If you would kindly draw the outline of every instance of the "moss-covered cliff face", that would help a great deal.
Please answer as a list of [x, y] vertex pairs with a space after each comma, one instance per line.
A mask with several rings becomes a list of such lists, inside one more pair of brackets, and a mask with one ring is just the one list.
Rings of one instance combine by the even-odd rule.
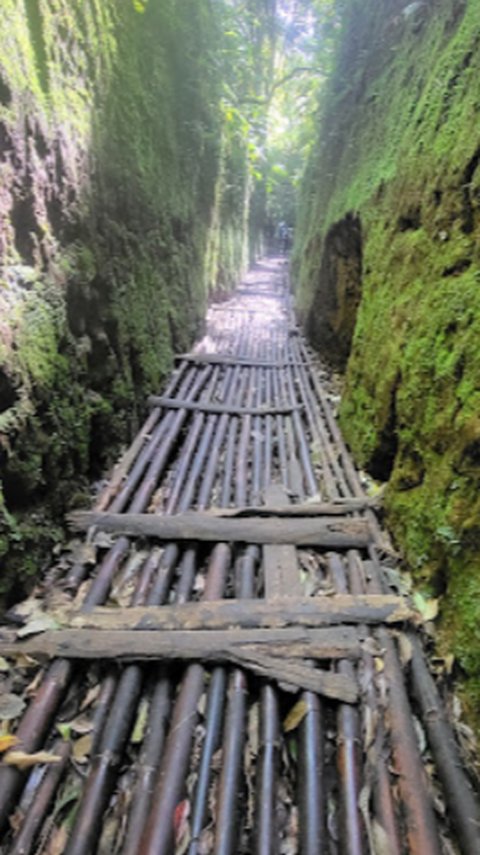
[[477, 0], [417, 2], [354, 0], [345, 6], [334, 69], [324, 94], [318, 143], [307, 167], [296, 255], [299, 305], [312, 340], [318, 347], [337, 346], [341, 364], [348, 360], [341, 416], [342, 427], [358, 461], [375, 475], [389, 480], [386, 503], [389, 521], [420, 583], [427, 584], [442, 597], [442, 636], [469, 676], [470, 699], [480, 698], [480, 261], [480, 42]]
[[[149, 2], [130, 0], [3, 0], [0, 27], [0, 344], [0, 595], [13, 585], [23, 586], [37, 573], [55, 535], [54, 524], [69, 503], [81, 500], [89, 477], [100, 469], [137, 424], [146, 394], [157, 389], [171, 364], [173, 350], [187, 348], [203, 316], [208, 286], [231, 285], [233, 269], [245, 255], [246, 144], [222, 145], [224, 123], [218, 69], [221, 33], [213, 4], [192, 0]], [[237, 192], [226, 188], [237, 159], [242, 159]]]

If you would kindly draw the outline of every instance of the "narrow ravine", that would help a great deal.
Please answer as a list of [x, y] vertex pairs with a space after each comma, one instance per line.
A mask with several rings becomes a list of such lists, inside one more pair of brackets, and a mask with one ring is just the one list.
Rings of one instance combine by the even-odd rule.
[[[480, 842], [478, 805], [425, 659], [421, 616], [397, 593], [400, 576], [389, 540], [377, 521], [375, 506], [363, 491], [292, 312], [285, 260], [272, 258], [257, 264], [231, 299], [210, 307], [205, 337], [178, 364], [163, 395], [151, 399], [151, 414], [96, 504], [94, 514], [74, 514], [74, 525], [86, 528], [86, 541], [64, 554], [29, 599], [9, 612], [21, 629], [0, 631], [0, 653], [11, 676], [10, 704], [28, 705], [0, 766], [0, 801], [5, 853], [64, 851], [70, 855], [97, 853], [274, 853], [377, 852], [380, 845], [396, 852], [441, 853], [448, 840], [452, 851], [474, 852]], [[148, 521], [157, 526], [157, 536], [145, 536]]]

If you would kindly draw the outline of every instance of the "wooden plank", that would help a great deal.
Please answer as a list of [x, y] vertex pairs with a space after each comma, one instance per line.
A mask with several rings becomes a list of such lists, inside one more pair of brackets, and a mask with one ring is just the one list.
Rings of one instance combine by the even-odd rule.
[[344, 675], [323, 671], [309, 666], [286, 660], [280, 664], [280, 659], [276, 657], [263, 655], [252, 656], [248, 653], [242, 654], [236, 653], [232, 655], [232, 660], [242, 667], [253, 671], [260, 676], [280, 683], [283, 689], [289, 690], [290, 687], [307, 690], [334, 700], [352, 704], [357, 702], [359, 695], [359, 689], [356, 680]]
[[25, 639], [16, 639], [14, 631], [9, 633], [8, 640], [0, 635], [0, 655], [6, 656], [19, 655], [90, 659], [115, 659], [146, 660], [159, 658], [218, 661], [228, 657], [232, 651], [254, 654], [264, 653], [291, 659], [306, 658], [323, 659], [356, 658], [361, 654], [361, 643], [363, 636], [352, 627], [335, 627], [319, 629], [297, 627], [288, 629], [170, 630], [134, 630], [66, 629], [50, 630]]
[[271, 516], [280, 518], [299, 517], [342, 516], [349, 514], [361, 512], [370, 508], [378, 507], [378, 501], [370, 499], [357, 499], [353, 498], [326, 502], [306, 502], [285, 505], [268, 501], [262, 506], [250, 506], [231, 508], [211, 508], [206, 512], [212, 517], [218, 518], [261, 517], [267, 517]]
[[289, 366], [296, 366], [307, 365], [307, 363], [296, 360], [286, 360], [276, 361], [234, 356], [219, 353], [213, 354], [200, 354], [180, 354], [175, 357], [175, 361], [182, 361], [194, 364], [198, 364], [202, 365], [206, 364], [228, 366], [251, 367], [258, 367], [270, 369], [282, 369]]
[[[283, 596], [299, 596], [303, 593], [300, 578], [296, 550], [294, 546], [288, 545], [264, 545], [263, 550], [263, 561], [265, 598], [270, 601]], [[265, 496], [267, 502], [277, 503], [279, 507], [287, 508], [290, 502], [284, 487], [280, 485], [270, 485], [266, 491]]]
[[158, 407], [177, 410], [181, 409], [200, 412], [208, 414], [227, 414], [233, 416], [242, 416], [247, 415], [258, 416], [281, 415], [288, 415], [293, 412], [302, 410], [302, 406], [298, 405], [278, 405], [271, 407], [234, 407], [228, 404], [195, 402], [182, 399], [171, 398], [159, 396], [149, 396], [148, 401], [149, 407]]
[[245, 629], [253, 628], [320, 627], [347, 624], [392, 624], [407, 621], [413, 617], [413, 613], [403, 598], [389, 595], [345, 595], [328, 597], [290, 598], [276, 599], [273, 603], [255, 599], [233, 600], [216, 600], [175, 605], [136, 607], [121, 609], [109, 607], [98, 607], [88, 612], [78, 612], [66, 616], [66, 624], [73, 628], [109, 629], [202, 630], [226, 629], [233, 627]]
[[69, 514], [68, 519], [75, 530], [87, 530], [93, 525], [104, 531], [128, 535], [141, 536], [173, 541], [242, 542], [252, 544], [286, 544], [298, 546], [318, 546], [330, 549], [363, 549], [372, 541], [368, 523], [362, 519], [295, 518], [289, 519], [244, 519], [214, 518], [208, 513], [190, 513], [168, 516], [149, 514], [115, 514], [80, 511]]
[[[309, 667], [301, 662], [265, 653], [262, 645], [240, 645], [218, 650], [207, 657], [199, 645], [189, 642], [190, 648], [182, 651], [179, 646], [170, 644], [169, 651], [156, 658], [177, 660], [181, 658], [189, 660], [206, 659], [217, 662], [226, 661], [247, 669], [263, 677], [280, 682], [283, 687], [293, 687], [293, 691], [305, 689], [345, 703], [355, 703], [358, 698], [358, 686], [355, 680], [350, 677]], [[126, 659], [135, 660], [144, 658], [145, 632], [131, 633], [112, 633], [71, 630], [58, 630], [45, 633], [18, 646], [17, 652], [24, 652], [27, 648], [30, 655], [43, 653], [51, 657], [57, 657], [81, 659], [119, 659], [119, 649], [125, 654]], [[141, 653], [137, 657], [129, 647], [132, 643], [133, 634], [140, 638]], [[159, 633], [155, 632], [147, 634], [152, 636], [154, 642]]]

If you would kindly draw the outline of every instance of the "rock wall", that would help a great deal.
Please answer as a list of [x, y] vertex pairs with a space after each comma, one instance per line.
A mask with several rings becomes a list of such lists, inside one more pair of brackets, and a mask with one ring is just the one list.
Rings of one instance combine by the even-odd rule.
[[385, 504], [390, 525], [408, 559], [419, 584], [442, 598], [440, 627], [443, 647], [452, 651], [468, 678], [466, 697], [473, 711], [480, 709], [480, 347], [480, 136], [480, 43], [477, 0], [432, 0], [421, 2], [356, 0], [344, 5], [334, 68], [327, 84], [320, 110], [319, 137], [306, 171], [295, 259], [299, 306], [312, 342], [329, 357], [334, 346], [340, 366], [347, 361], [341, 424], [358, 462], [379, 478], [389, 481]]
[[3, 0], [0, 22], [0, 340], [0, 594], [27, 586], [38, 572], [57, 533], [57, 524], [68, 505], [86, 501], [87, 480], [101, 471], [138, 424], [147, 393], [157, 391], [171, 364], [173, 351], [187, 349], [203, 317], [208, 287], [231, 286], [234, 270], [245, 259], [245, 151], [236, 194], [226, 201], [226, 186], [236, 158], [242, 160], [242, 145], [225, 147], [218, 66], [222, 35], [213, 4], [186, 0]]

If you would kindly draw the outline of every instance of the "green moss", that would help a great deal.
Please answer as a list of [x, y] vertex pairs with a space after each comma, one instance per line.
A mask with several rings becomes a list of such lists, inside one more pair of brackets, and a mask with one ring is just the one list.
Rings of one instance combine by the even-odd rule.
[[95, 477], [137, 429], [145, 413], [145, 396], [161, 389], [176, 350], [187, 350], [202, 324], [209, 289], [230, 288], [246, 258], [247, 211], [250, 194], [246, 129], [228, 129], [218, 71], [222, 56], [222, 22], [215, 4], [170, 0], [145, 4], [141, 15], [133, 3], [114, 0], [4, 0], [0, 22], [0, 71], [8, 96], [0, 107], [0, 122], [16, 168], [3, 170], [2, 227], [5, 248], [0, 297], [0, 360], [15, 393], [0, 417], [4, 516], [0, 526], [0, 548], [6, 556], [2, 592], [14, 582], [24, 586], [44, 563], [58, 521], [91, 477]]
[[300, 309], [308, 317], [321, 264], [324, 240], [330, 226], [353, 211], [361, 219], [363, 243], [362, 294], [346, 376], [341, 415], [342, 428], [359, 463], [368, 468], [383, 467], [383, 476], [390, 479], [385, 502], [389, 523], [419, 582], [442, 596], [442, 638], [465, 670], [473, 693], [478, 692], [480, 669], [480, 638], [478, 633], [480, 569], [476, 555], [480, 538], [478, 491], [480, 479], [480, 288], [480, 212], [476, 191], [480, 179], [478, 142], [475, 127], [480, 106], [480, 91], [474, 83], [480, 73], [480, 46], [477, 23], [478, 5], [472, 0], [458, 7], [455, 21], [450, 2], [439, 3], [418, 29], [406, 26], [399, 3], [391, 3], [392, 14], [380, 15], [374, 1], [347, 10], [334, 73], [324, 94], [319, 143], [312, 156], [305, 179], [308, 189], [314, 181], [319, 191], [305, 195], [296, 250]]

